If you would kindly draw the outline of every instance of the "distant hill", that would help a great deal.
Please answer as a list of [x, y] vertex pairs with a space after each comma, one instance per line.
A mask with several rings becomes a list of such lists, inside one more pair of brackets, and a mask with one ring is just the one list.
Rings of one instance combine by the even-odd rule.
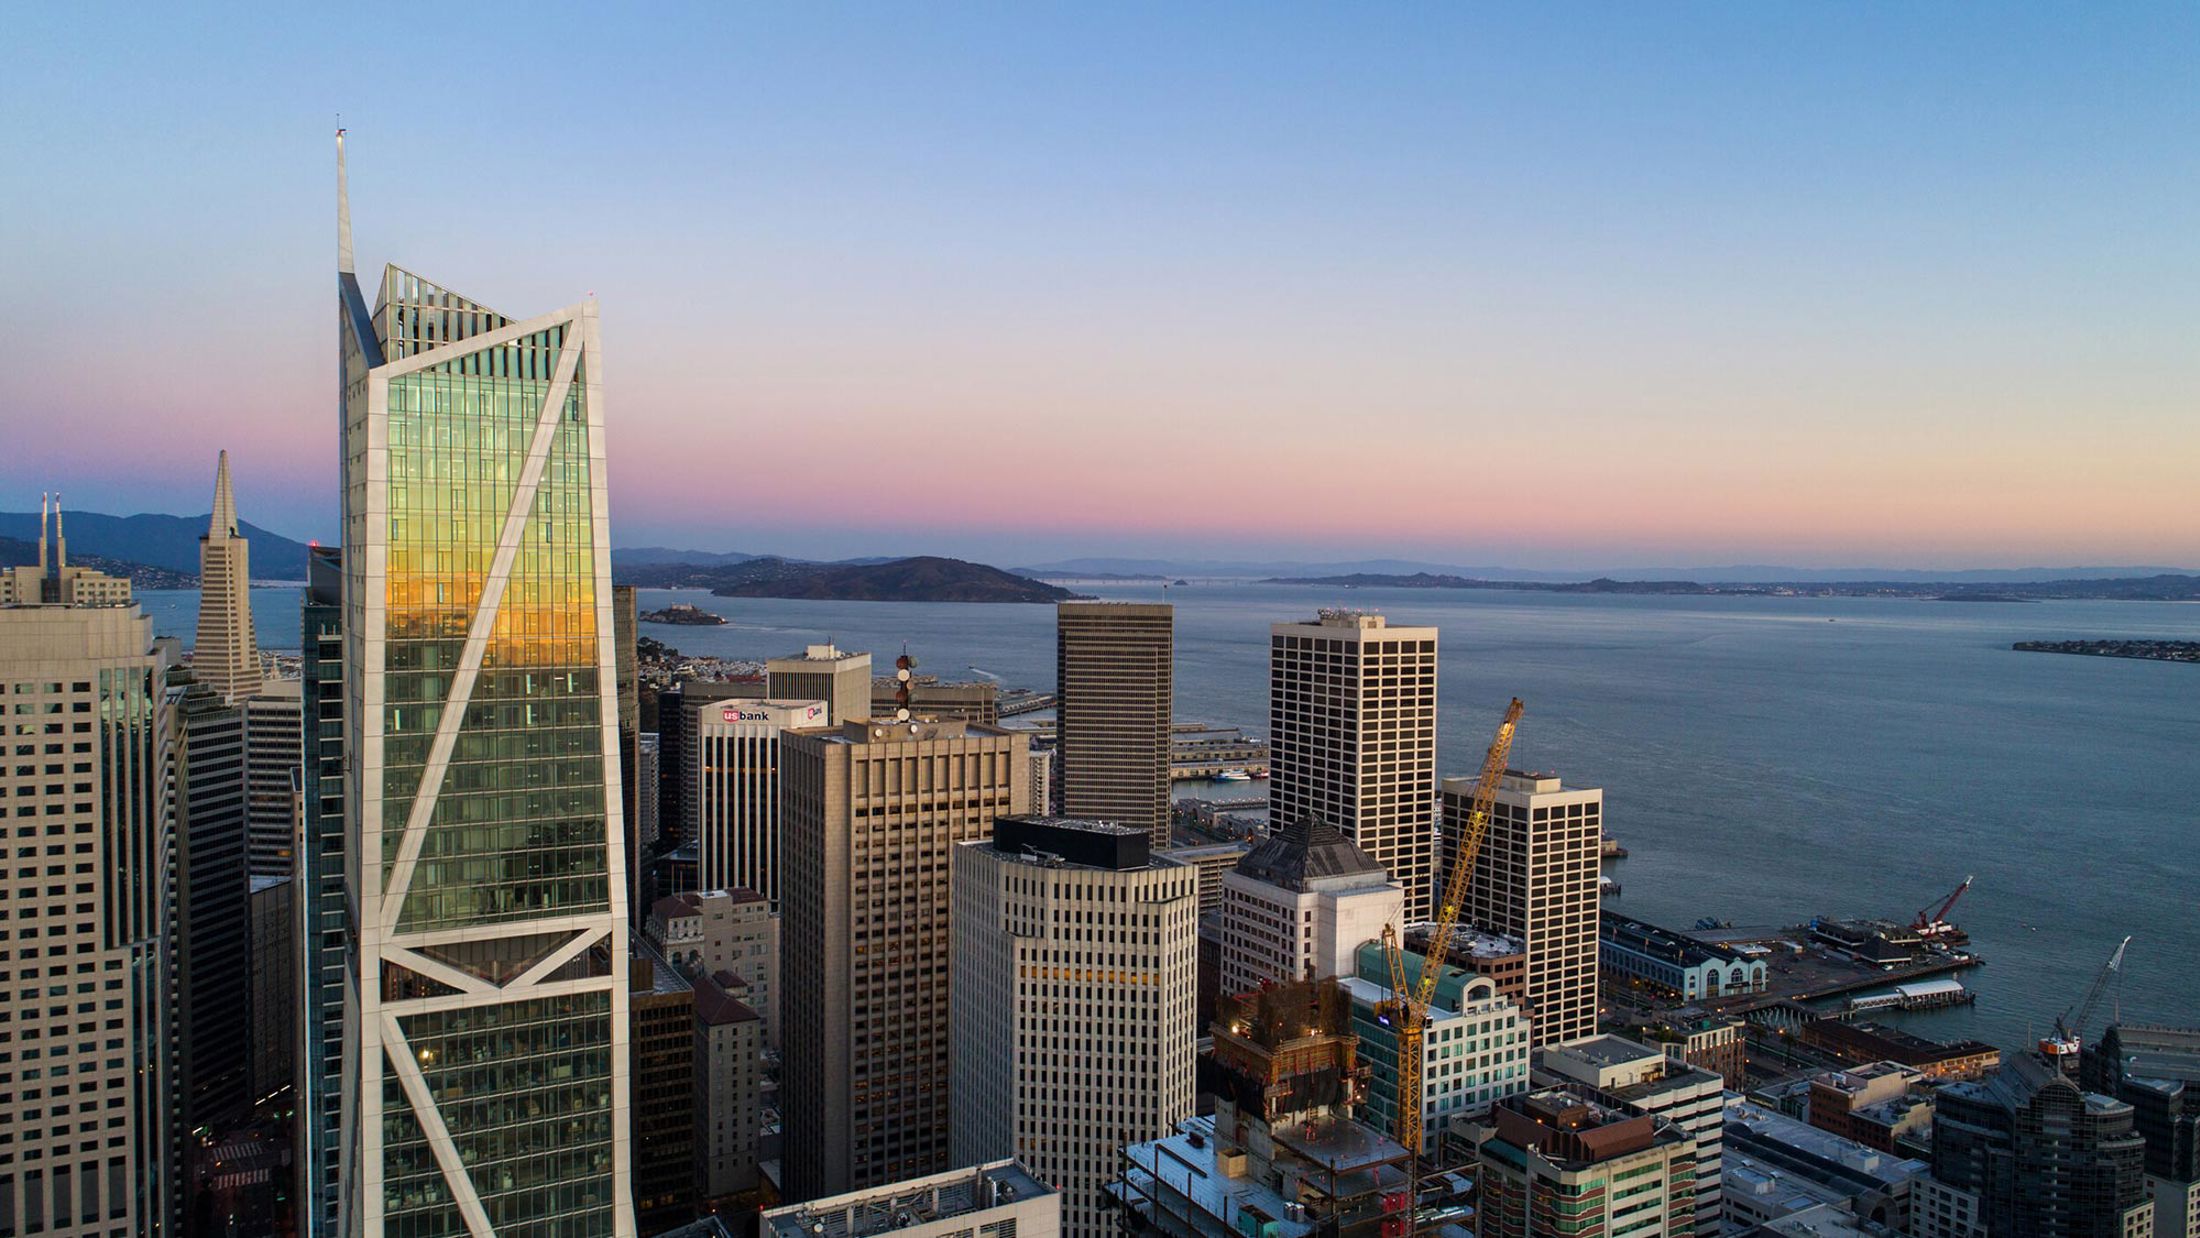
[[713, 592], [724, 596], [798, 598], [841, 600], [994, 603], [1046, 603], [1078, 597], [1072, 591], [985, 565], [934, 556], [918, 556], [880, 564], [803, 567], [769, 577], [715, 587]]
[[1066, 589], [1015, 575], [990, 566], [934, 556], [923, 556], [872, 563], [816, 564], [763, 556], [730, 565], [657, 564], [614, 566], [616, 581], [643, 587], [707, 588], [721, 596], [800, 598], [840, 600], [998, 603], [1045, 603], [1079, 596]]
[[1018, 573], [1042, 579], [1106, 579], [1112, 576], [1266, 578], [1321, 581], [1348, 576], [1412, 577], [1424, 574], [1490, 582], [1586, 583], [1597, 578], [1620, 582], [1693, 582], [1783, 584], [1801, 581], [1846, 584], [1984, 584], [1988, 583], [2121, 580], [2196, 573], [2195, 569], [2157, 566], [2091, 566], [1978, 569], [1817, 568], [1754, 564], [1683, 567], [1611, 568], [1572, 571], [1491, 566], [1467, 566], [1385, 559], [1333, 562], [1085, 557], [1046, 562], [1014, 569]]
[[[136, 588], [188, 588], [197, 586], [197, 573], [180, 573], [168, 569], [118, 560], [103, 555], [82, 553], [77, 550], [72, 537], [69, 558], [70, 565], [86, 567], [113, 575], [128, 577]], [[38, 563], [38, 549], [35, 541], [0, 535], [0, 567], [30, 566]]]
[[1486, 589], [1542, 592], [1677, 595], [1726, 594], [1826, 594], [1844, 596], [1888, 596], [1964, 602], [2011, 602], [2050, 599], [2075, 600], [2200, 600], [2200, 575], [2164, 574], [2133, 578], [2018, 580], [1985, 583], [1974, 580], [1832, 580], [1804, 578], [1759, 582], [1669, 580], [1625, 581], [1606, 578], [1573, 582], [1494, 580], [1443, 574], [1382, 575], [1364, 573], [1322, 577], [1272, 578], [1263, 583], [1355, 588], [1425, 589]]
[[614, 571], [627, 567], [678, 565], [699, 566], [729, 565], [747, 562], [768, 556], [738, 552], [714, 552], [650, 546], [646, 547], [615, 548], [610, 552]]
[[[88, 556], [100, 556], [123, 563], [138, 564], [195, 577], [199, 569], [198, 540], [208, 529], [211, 515], [181, 516], [151, 513], [119, 517], [96, 512], [68, 510], [64, 525], [71, 560], [89, 564]], [[239, 531], [250, 540], [251, 573], [257, 581], [302, 580], [306, 577], [307, 545], [243, 521]], [[0, 513], [0, 537], [19, 539], [33, 545], [33, 563], [39, 527], [38, 513]]]

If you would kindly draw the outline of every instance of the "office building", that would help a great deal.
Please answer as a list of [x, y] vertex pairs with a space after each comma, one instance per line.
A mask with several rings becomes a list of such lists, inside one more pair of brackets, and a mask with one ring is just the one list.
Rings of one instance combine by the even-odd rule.
[[1694, 1220], [1701, 1232], [1717, 1233], [1722, 1213], [1721, 1186], [1724, 1138], [1724, 1082], [1719, 1076], [1687, 1066], [1655, 1048], [1612, 1035], [1597, 1035], [1540, 1047], [1535, 1080], [1541, 1086], [1570, 1088], [1605, 1105], [1673, 1122], [1694, 1143]]
[[962, 843], [953, 854], [951, 1001], [952, 1159], [961, 1164], [1010, 1155], [1063, 1193], [1062, 1231], [1072, 1238], [1102, 1238], [1114, 1228], [1101, 1188], [1117, 1176], [1122, 1145], [1164, 1137], [1194, 1111], [1197, 871], [1150, 852], [1150, 834], [1138, 826], [1045, 817], [1005, 817], [995, 823], [991, 840]]
[[[716, 681], [682, 680], [660, 690], [658, 702], [660, 794], [658, 843], [664, 848], [693, 843], [696, 785], [693, 771], [698, 758], [696, 741], [691, 732], [697, 707], [713, 701], [759, 699], [765, 696], [762, 681]], [[671, 892], [661, 887], [656, 894]]]
[[1158, 853], [1177, 862], [1192, 866], [1198, 873], [1201, 916], [1220, 913], [1223, 906], [1223, 877], [1235, 869], [1251, 850], [1250, 844], [1242, 842], [1218, 843], [1168, 847]]
[[250, 604], [249, 541], [240, 534], [226, 450], [219, 453], [213, 506], [208, 534], [201, 537], [199, 552], [201, 575], [198, 621], [192, 656], [193, 676], [230, 704], [259, 693], [262, 673]]
[[1687, 1064], [1720, 1076], [1728, 1089], [1739, 1090], [1746, 1087], [1747, 1024], [1741, 1019], [1729, 1016], [1702, 1015], [1678, 1018], [1645, 1031], [1646, 1037], [1655, 1041], [1667, 1055]]
[[660, 733], [644, 732], [638, 735], [636, 744], [637, 764], [637, 834], [645, 856], [659, 842], [661, 835], [659, 786], [661, 778], [660, 751]]
[[251, 877], [290, 877], [296, 867], [297, 824], [295, 810], [295, 780], [303, 758], [302, 681], [288, 678], [263, 680], [259, 692], [234, 702], [243, 715], [245, 735], [246, 867]]
[[[1444, 1134], [1457, 1119], [1483, 1114], [1496, 1100], [1531, 1089], [1527, 1021], [1513, 1002], [1499, 994], [1491, 980], [1441, 963], [1441, 969], [1422, 1036], [1421, 1105], [1424, 1155], [1437, 1152]], [[1400, 1076], [1394, 1015], [1385, 1008], [1392, 998], [1387, 965], [1380, 942], [1369, 942], [1356, 951], [1357, 972], [1340, 980], [1350, 1001], [1353, 1026], [1359, 1041], [1359, 1056], [1370, 1068], [1361, 1116], [1380, 1131], [1397, 1129]], [[1417, 954], [1406, 955], [1407, 983], [1418, 984], [1425, 961]]]
[[128, 606], [133, 599], [130, 579], [68, 564], [59, 495], [42, 495], [36, 564], [0, 568], [0, 606], [57, 605], [81, 607]]
[[691, 836], [698, 846], [699, 884], [706, 889], [737, 888], [758, 891], [777, 909], [780, 897], [780, 805], [778, 770], [781, 735], [793, 729], [826, 725], [829, 707], [820, 700], [722, 699], [688, 705], [690, 715], [684, 733], [690, 740], [692, 787]]
[[1936, 1042], [1892, 1026], [1822, 1016], [1803, 1023], [1798, 1036], [1802, 1043], [1846, 1062], [1864, 1064], [1886, 1061], [1913, 1068], [1929, 1081], [1973, 1080], [1985, 1077], [2001, 1064], [2001, 1050], [1981, 1041]]
[[705, 1116], [699, 1108], [697, 1065], [698, 1003], [693, 985], [663, 960], [646, 940], [636, 940], [629, 970], [630, 1064], [632, 1106], [630, 1110], [634, 1204], [640, 1231], [650, 1234], [693, 1217], [699, 1164], [696, 1143], [699, 1125]]
[[[1893, 1151], [1895, 1138], [1930, 1125], [1930, 1105], [1919, 1099], [1914, 1107], [1907, 1103], [1924, 1078], [1919, 1071], [1893, 1062], [1874, 1062], [1847, 1069], [1820, 1072], [1808, 1079], [1805, 1118], [1812, 1126], [1883, 1151]], [[1899, 1113], [1902, 1119], [1891, 1123], [1880, 1115]]]
[[789, 1199], [812, 1199], [940, 1172], [949, 1166], [949, 1043], [950, 861], [955, 844], [990, 838], [995, 819], [1028, 812], [1027, 735], [956, 721], [888, 724], [857, 722], [789, 733], [781, 739], [782, 835], [782, 1019], [792, 1033], [784, 1036], [784, 1190]]
[[2085, 1087], [2132, 1105], [2136, 1129], [2145, 1141], [2148, 1175], [2187, 1184], [2200, 1179], [2200, 1029], [2115, 1023], [2082, 1050], [2080, 1075]]
[[999, 722], [999, 685], [993, 681], [943, 682], [930, 675], [914, 675], [906, 683], [895, 676], [875, 676], [872, 681], [871, 717], [891, 719], [901, 707], [904, 687], [912, 718], [938, 720], [956, 719], [989, 725]]
[[1663, 1118], [1625, 1112], [1557, 1088], [1500, 1099], [1486, 1118], [1463, 1123], [1467, 1141], [1475, 1148], [1480, 1207], [1476, 1219], [1480, 1238], [1558, 1238], [1578, 1234], [1604, 1234], [1619, 1238], [1660, 1238], [1718, 1232], [1696, 1219], [1695, 1151], [1689, 1135]]
[[1353, 974], [1354, 953], [1361, 944], [1380, 937], [1384, 926], [1400, 921], [1406, 896], [1378, 864], [1333, 827], [1308, 816], [1284, 824], [1254, 847], [1220, 881], [1221, 993], [1245, 993], [1265, 983]]
[[644, 933], [661, 954], [690, 979], [709, 978], [753, 1008], [763, 1023], [766, 1041], [776, 1048], [779, 1042], [778, 962], [780, 921], [761, 894], [747, 889], [722, 889], [666, 895], [654, 902], [644, 925]]
[[256, 876], [249, 881], [249, 1006], [250, 1016], [249, 1067], [249, 1096], [256, 1102], [292, 1086], [297, 1078], [297, 1051], [301, 1033], [298, 986], [301, 970], [297, 953], [297, 919], [293, 878]]
[[980, 1238], [1060, 1238], [1060, 1193], [1011, 1159], [942, 1172], [763, 1211], [761, 1218], [761, 1238]]
[[[1466, 893], [1463, 917], [1478, 928], [1520, 940], [1525, 950], [1524, 995], [1537, 1046], [1592, 1035], [1597, 1029], [1600, 902], [1599, 882], [1603, 792], [1599, 789], [1565, 787], [1556, 775], [1505, 771]], [[1471, 813], [1475, 778], [1446, 778], [1441, 789], [1446, 847], [1458, 838]]]
[[193, 686], [179, 702], [175, 852], [174, 1003], [177, 1118], [185, 1131], [244, 1118], [249, 1109], [251, 938], [247, 844], [246, 732], [244, 710], [203, 686]]
[[1067, 817], [1112, 821], [1146, 830], [1155, 848], [1169, 845], [1169, 803], [1173, 694], [1173, 606], [1164, 604], [1066, 600], [1057, 604], [1058, 747], [1061, 767], [1059, 810]]
[[338, 1235], [345, 1013], [347, 930], [344, 818], [344, 712], [341, 551], [334, 547], [312, 547], [307, 558], [308, 580], [301, 601], [301, 822], [294, 895], [299, 914], [301, 1026], [298, 1157], [298, 1223], [305, 1238], [334, 1238]]
[[1728, 1231], [1835, 1200], [1860, 1219], [1901, 1229], [1908, 1226], [1912, 1194], [1930, 1169], [1926, 1162], [1869, 1147], [1731, 1094], [1724, 1099], [1722, 1198]]
[[384, 268], [371, 309], [352, 266], [348, 204], [340, 206], [338, 270], [343, 489], [346, 837], [375, 864], [348, 874], [357, 918], [347, 1032], [357, 1029], [345, 1122], [344, 1231], [348, 1234], [635, 1233], [628, 1142], [628, 931], [600, 354], [594, 301], [519, 321], [392, 265]]
[[846, 652], [829, 643], [807, 646], [801, 653], [766, 660], [765, 698], [786, 701], [823, 701], [828, 708], [826, 722], [834, 725], [871, 718], [872, 659], [869, 653]]
[[1911, 1229], [1921, 1238], [2150, 1238], [2155, 1205], [2145, 1172], [2145, 1147], [2131, 1105], [2082, 1087], [2032, 1053], [2013, 1054], [1985, 1081], [1952, 1083], [1937, 1094], [1930, 1176], [1919, 1183], [1912, 1203]]
[[1052, 803], [1053, 774], [1056, 752], [1051, 748], [1034, 747], [1028, 751], [1025, 764], [1030, 802], [1038, 809], [1043, 809]]
[[1271, 629], [1270, 698], [1270, 820], [1287, 823], [1309, 818], [1333, 825], [1362, 850], [1403, 889], [1406, 921], [1430, 920], [1436, 870], [1434, 864], [1438, 632], [1434, 627], [1391, 627], [1382, 615], [1323, 609], [1312, 623], [1276, 624]]
[[763, 1024], [757, 1010], [732, 996], [711, 977], [695, 977], [697, 1124], [698, 1189], [701, 1199], [714, 1202], [758, 1187], [766, 1047]]
[[[0, 963], [14, 982], [0, 988], [0, 1023], [11, 1040], [0, 1065], [0, 1129], [9, 1139], [0, 1162], [0, 1233], [144, 1238], [176, 1232], [180, 1127], [171, 1106], [171, 999], [167, 943], [172, 911], [174, 707], [164, 683], [169, 650], [154, 641], [150, 620], [127, 604], [71, 605], [52, 572], [17, 582], [30, 596], [0, 608], [0, 689], [13, 717], [0, 784], [11, 863], [0, 872]], [[41, 586], [58, 600], [40, 603]]]

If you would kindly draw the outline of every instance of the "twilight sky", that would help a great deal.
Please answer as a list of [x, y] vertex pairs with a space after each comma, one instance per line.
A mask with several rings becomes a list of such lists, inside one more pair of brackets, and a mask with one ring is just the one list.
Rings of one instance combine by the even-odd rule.
[[335, 534], [333, 150], [337, 113], [347, 127], [361, 272], [391, 260], [517, 317], [596, 295], [603, 309], [615, 541], [820, 555], [936, 552], [1022, 562], [1073, 554], [1393, 556], [1545, 568], [1774, 562], [1825, 567], [2200, 562], [2200, 5], [2164, 4], [1126, 5], [433, 6], [433, 19], [356, 6], [13, 6], [0, 92], [0, 509], [24, 510], [57, 485], [75, 508], [204, 512], [218, 445], [229, 448], [245, 518], [302, 537]]

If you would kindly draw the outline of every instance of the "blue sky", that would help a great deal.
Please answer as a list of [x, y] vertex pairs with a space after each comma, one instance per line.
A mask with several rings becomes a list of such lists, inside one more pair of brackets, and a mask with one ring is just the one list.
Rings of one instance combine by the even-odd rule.
[[0, 508], [57, 485], [91, 509], [202, 511], [216, 445], [231, 449], [246, 517], [306, 537], [334, 532], [331, 129], [344, 117], [362, 267], [393, 260], [508, 312], [530, 315], [594, 294], [604, 307], [616, 540], [817, 554], [940, 552], [1020, 559], [1072, 553], [1389, 554], [1539, 567], [1747, 561], [1954, 565], [2200, 561], [2192, 482], [2200, 473], [2200, 7], [2181, 5], [1166, 6], [1162, 5], [348, 9], [40, 7], [14, 11], [0, 117], [0, 266], [13, 290], [0, 312], [13, 363], [0, 372]]

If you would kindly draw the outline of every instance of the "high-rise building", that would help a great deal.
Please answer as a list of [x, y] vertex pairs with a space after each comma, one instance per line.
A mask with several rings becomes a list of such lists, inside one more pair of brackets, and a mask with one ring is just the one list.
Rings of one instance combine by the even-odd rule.
[[385, 267], [371, 310], [352, 267], [348, 205], [340, 207], [339, 347], [344, 474], [345, 810], [357, 864], [348, 901], [356, 910], [344, 1133], [353, 1143], [341, 1185], [348, 1234], [564, 1233], [627, 1236], [635, 1232], [627, 1141], [627, 919], [600, 354], [594, 301], [518, 321], [394, 266]]
[[766, 1044], [759, 1012], [732, 996], [711, 977], [695, 977], [698, 1190], [703, 1200], [716, 1200], [756, 1188], [759, 1180]]
[[637, 757], [637, 833], [644, 855], [659, 842], [661, 835], [659, 787], [661, 777], [660, 754], [660, 732], [642, 732], [637, 737], [636, 749]]
[[951, 1046], [952, 1158], [960, 1164], [1010, 1155], [1063, 1192], [1063, 1232], [1073, 1238], [1103, 1238], [1116, 1228], [1102, 1188], [1118, 1176], [1121, 1146], [1164, 1137], [1194, 1111], [1197, 871], [1150, 851], [1150, 834], [1137, 826], [1043, 817], [1006, 817], [996, 822], [991, 841], [965, 842], [953, 851]]
[[1382, 615], [1335, 609], [1321, 611], [1313, 623], [1278, 623], [1271, 628], [1270, 697], [1270, 818], [1289, 823], [1308, 817], [1332, 824], [1373, 859], [1404, 892], [1404, 916], [1409, 922], [1430, 919], [1434, 874], [1438, 631], [1432, 627], [1391, 627]]
[[248, 1068], [249, 1096], [256, 1102], [293, 1085], [297, 1077], [297, 1051], [300, 1038], [298, 984], [301, 973], [296, 951], [297, 914], [294, 902], [295, 881], [292, 877], [252, 876], [249, 885], [249, 1002], [251, 1019]]
[[1221, 944], [1220, 992], [1241, 994], [1265, 984], [1353, 974], [1355, 950], [1401, 919], [1405, 894], [1372, 858], [1331, 826], [1306, 816], [1281, 825], [1222, 876], [1218, 925]]
[[[765, 695], [762, 681], [715, 681], [681, 680], [660, 691], [658, 701], [660, 797], [658, 842], [663, 850], [679, 845], [694, 846], [697, 785], [693, 772], [700, 759], [699, 742], [692, 729], [698, 706], [714, 701], [760, 699]], [[660, 895], [668, 890], [660, 888], [654, 892]]]
[[1545, 1090], [1500, 1099], [1487, 1118], [1462, 1124], [1478, 1160], [1477, 1233], [1485, 1238], [1561, 1238], [1579, 1233], [1656, 1237], [1717, 1232], [1700, 1227], [1693, 1214], [1696, 1198], [1694, 1142], [1672, 1122], [1646, 1114], [1632, 1114], [1559, 1090]]
[[698, 847], [699, 883], [705, 889], [747, 889], [763, 893], [776, 911], [780, 897], [780, 805], [778, 770], [781, 736], [792, 729], [826, 725], [829, 706], [818, 700], [721, 699], [693, 704], [685, 731], [692, 741], [692, 836]]
[[1990, 1078], [1943, 1087], [1936, 1098], [1930, 1176], [1917, 1184], [1911, 1207], [1911, 1232], [1921, 1238], [2147, 1238], [2153, 1227], [2154, 1202], [2146, 1182], [2144, 1141], [2136, 1129], [2133, 1107], [2117, 1099], [2083, 1090], [2079, 1083], [2030, 1053], [2012, 1054]]
[[[1599, 885], [1603, 795], [1601, 789], [1564, 787], [1556, 775], [1505, 771], [1466, 892], [1463, 918], [1482, 929], [1520, 940], [1525, 951], [1523, 988], [1536, 1046], [1592, 1035], [1597, 1029], [1600, 899]], [[1441, 789], [1446, 857], [1471, 813], [1475, 778], [1446, 778]]]
[[766, 660], [765, 697], [781, 700], [824, 701], [828, 708], [828, 722], [833, 725], [868, 719], [871, 715], [872, 683], [871, 654], [843, 651], [828, 643], [808, 646], [800, 653]]
[[[1531, 1090], [1527, 1023], [1516, 1004], [1499, 993], [1491, 979], [1442, 963], [1441, 969], [1422, 1038], [1423, 1064], [1421, 1074], [1424, 1154], [1436, 1153], [1445, 1132], [1459, 1119], [1482, 1114], [1498, 1099]], [[1379, 1130], [1396, 1130], [1399, 1109], [1398, 1036], [1385, 1007], [1392, 998], [1386, 960], [1380, 942], [1368, 942], [1356, 951], [1357, 972], [1339, 979], [1349, 1001], [1361, 1058], [1371, 1068], [1361, 1114]], [[1409, 952], [1406, 956], [1408, 983], [1417, 983], [1425, 959]]]
[[1057, 605], [1058, 746], [1061, 755], [1060, 810], [1067, 817], [1113, 821], [1145, 830], [1156, 848], [1169, 845], [1173, 678], [1173, 606], [1166, 604], [1066, 600]]
[[295, 872], [297, 836], [294, 796], [295, 779], [302, 762], [302, 681], [288, 678], [264, 680], [258, 693], [238, 700], [235, 705], [243, 713], [245, 737], [246, 863], [249, 876], [283, 878]]
[[2134, 1107], [2136, 1128], [2145, 1140], [2147, 1172], [2155, 1177], [2190, 1183], [2200, 1179], [2200, 1029], [2121, 1023], [2113, 1024], [2083, 1050], [2080, 1075], [2086, 1089], [2117, 1098]]
[[213, 508], [208, 533], [200, 539], [201, 576], [199, 613], [192, 663], [195, 678], [218, 694], [226, 702], [233, 703], [260, 691], [262, 671], [254, 630], [250, 601], [249, 542], [240, 533], [226, 450], [219, 453]]
[[1724, 1083], [1720, 1076], [1688, 1066], [1658, 1049], [1613, 1035], [1596, 1035], [1541, 1047], [1535, 1079], [1542, 1084], [1567, 1088], [1625, 1112], [1645, 1114], [1670, 1121], [1690, 1138], [1694, 1146], [1694, 1218], [1699, 1233], [1717, 1233], [1721, 1223], [1724, 1134]]
[[638, 638], [638, 593], [634, 586], [614, 586], [612, 612], [615, 692], [617, 701], [616, 747], [621, 769], [620, 779], [628, 908], [635, 928], [639, 928], [639, 918], [648, 903], [644, 896], [645, 872], [642, 825], [638, 811], [640, 720]]
[[942, 1171], [948, 1164], [950, 861], [955, 844], [989, 838], [996, 818], [1028, 812], [1027, 735], [958, 721], [889, 724], [855, 723], [789, 733], [781, 740], [783, 945], [782, 1020], [797, 1033], [784, 1036], [784, 1190], [790, 1199], [809, 1199]]
[[174, 993], [177, 1117], [183, 1129], [189, 1130], [243, 1118], [249, 1108], [250, 914], [247, 856], [247, 740], [244, 709], [197, 685], [181, 698], [178, 714], [177, 809], [175, 863]]
[[699, 1169], [695, 1137], [702, 1114], [697, 1106], [697, 1004], [694, 986], [659, 956], [646, 940], [636, 939], [630, 964], [631, 1136], [635, 1206], [639, 1227], [652, 1234], [693, 1217]]
[[13, 982], [0, 987], [0, 1025], [11, 1040], [0, 1062], [0, 1130], [10, 1138], [0, 1158], [0, 1232], [89, 1238], [120, 1234], [141, 1238], [177, 1232], [178, 1131], [172, 1104], [169, 930], [173, 862], [173, 699], [164, 684], [168, 654], [134, 606], [40, 602], [36, 594], [0, 609], [0, 687], [12, 718], [0, 772], [0, 800], [11, 807], [6, 830], [12, 863], [0, 871], [0, 963]]
[[308, 579], [301, 605], [301, 667], [302, 821], [296, 858], [301, 1010], [298, 1183], [298, 1229], [309, 1238], [337, 1238], [342, 1147], [341, 1116], [345, 1079], [343, 1026], [346, 1001], [345, 967], [349, 927], [344, 832], [344, 712], [341, 550], [334, 547], [312, 547], [307, 561]]

